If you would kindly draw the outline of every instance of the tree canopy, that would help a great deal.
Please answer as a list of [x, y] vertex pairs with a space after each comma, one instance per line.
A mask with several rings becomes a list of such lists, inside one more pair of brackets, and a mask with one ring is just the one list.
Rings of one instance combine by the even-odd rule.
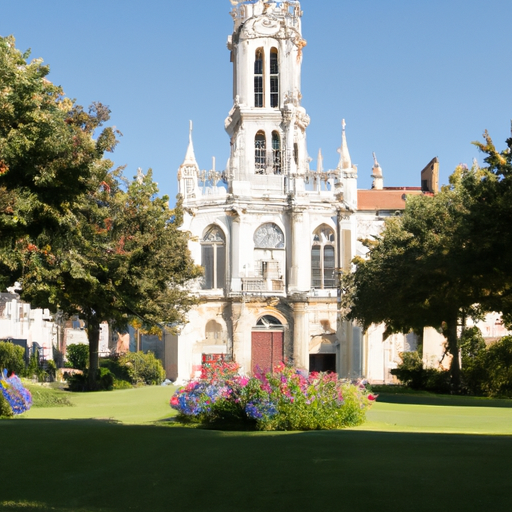
[[363, 242], [369, 250], [366, 259], [359, 258], [354, 261], [357, 266], [354, 273], [344, 278], [349, 319], [357, 320], [366, 329], [372, 323], [386, 323], [386, 333], [419, 331], [428, 326], [441, 330], [446, 338], [448, 352], [452, 355], [451, 374], [454, 389], [459, 385], [459, 367], [458, 328], [464, 325], [466, 317], [478, 318], [485, 311], [503, 312], [506, 318], [512, 319], [512, 243], [508, 234], [512, 223], [512, 167], [511, 160], [512, 138], [507, 141], [508, 148], [499, 154], [488, 135], [484, 133], [485, 144], [476, 143], [486, 155], [486, 168], [459, 166], [450, 178], [450, 184], [435, 195], [409, 196], [402, 216], [390, 218], [380, 236]]
[[187, 281], [201, 275], [200, 267], [194, 265], [187, 247], [189, 235], [181, 230], [182, 212], [180, 204], [170, 210], [167, 195], [160, 198], [150, 170], [145, 177], [140, 171], [135, 179], [128, 181], [104, 154], [113, 150], [117, 142], [115, 129], [102, 127], [110, 115], [109, 108], [95, 102], [87, 112], [63, 95], [63, 90], [45, 79], [49, 69], [38, 60], [26, 63], [27, 56], [15, 49], [13, 38], [0, 38], [0, 277], [5, 285], [18, 278], [23, 286], [22, 296], [37, 307], [47, 307], [70, 314], [78, 313], [86, 320], [90, 345], [90, 383], [93, 388], [98, 361], [99, 328], [102, 321], [109, 321], [118, 327], [125, 327], [133, 318], [148, 329], [163, 324], [174, 328], [185, 320], [185, 313], [195, 300], [185, 287]]

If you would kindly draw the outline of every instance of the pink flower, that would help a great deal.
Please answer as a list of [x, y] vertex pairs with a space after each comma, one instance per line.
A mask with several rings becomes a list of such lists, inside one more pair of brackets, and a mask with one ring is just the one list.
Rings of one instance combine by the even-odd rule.
[[375, 401], [378, 395], [368, 394], [367, 397], [370, 401]]
[[170, 399], [170, 404], [174, 406], [179, 404], [179, 401], [177, 396], [172, 396], [171, 401]]

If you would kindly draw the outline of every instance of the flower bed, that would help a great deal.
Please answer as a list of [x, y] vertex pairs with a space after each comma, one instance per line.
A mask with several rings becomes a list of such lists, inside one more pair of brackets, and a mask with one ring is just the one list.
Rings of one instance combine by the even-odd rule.
[[18, 377], [14, 373], [8, 377], [7, 374], [7, 370], [4, 369], [2, 374], [0, 377], [0, 390], [5, 402], [9, 405], [9, 410], [3, 410], [1, 415], [8, 416], [21, 414], [30, 408], [32, 404], [32, 397], [30, 393], [23, 385]]
[[235, 363], [210, 363], [204, 370], [200, 378], [190, 382], [176, 391], [170, 402], [171, 406], [179, 412], [178, 420], [221, 426], [234, 426], [264, 430], [299, 430], [336, 429], [363, 424], [367, 410], [377, 397], [369, 393], [362, 382], [352, 383], [338, 379], [335, 373], [308, 373], [281, 363], [276, 366], [273, 372], [261, 372], [250, 378], [238, 374], [239, 366]]

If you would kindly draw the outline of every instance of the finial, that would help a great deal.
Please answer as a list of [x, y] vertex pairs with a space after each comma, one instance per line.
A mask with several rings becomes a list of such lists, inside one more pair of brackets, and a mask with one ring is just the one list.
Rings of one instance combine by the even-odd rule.
[[352, 169], [352, 164], [350, 156], [346, 139], [346, 123], [344, 118], [342, 121], [342, 137], [341, 146], [338, 151], [340, 154], [340, 160], [338, 165], [338, 169]]
[[322, 153], [320, 148], [319, 150], [317, 160], [317, 172], [323, 172], [323, 158]]
[[342, 131], [345, 131], [346, 127], [346, 124], [345, 119], [342, 119]]

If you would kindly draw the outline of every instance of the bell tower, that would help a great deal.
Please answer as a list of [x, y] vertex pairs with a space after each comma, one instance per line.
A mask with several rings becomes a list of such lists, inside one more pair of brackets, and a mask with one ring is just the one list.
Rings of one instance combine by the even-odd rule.
[[236, 196], [281, 195], [291, 193], [299, 193], [304, 190], [304, 176], [309, 167], [306, 145], [306, 128], [309, 123], [309, 117], [301, 104], [301, 73], [302, 53], [306, 43], [302, 37], [301, 26], [302, 11], [298, 0], [279, 1], [273, 0], [256, 0], [252, 2], [230, 0], [233, 5], [231, 14], [234, 21], [234, 32], [227, 40], [233, 66], [233, 106], [225, 122], [225, 128], [231, 139], [231, 149], [227, 172], [229, 191]]

